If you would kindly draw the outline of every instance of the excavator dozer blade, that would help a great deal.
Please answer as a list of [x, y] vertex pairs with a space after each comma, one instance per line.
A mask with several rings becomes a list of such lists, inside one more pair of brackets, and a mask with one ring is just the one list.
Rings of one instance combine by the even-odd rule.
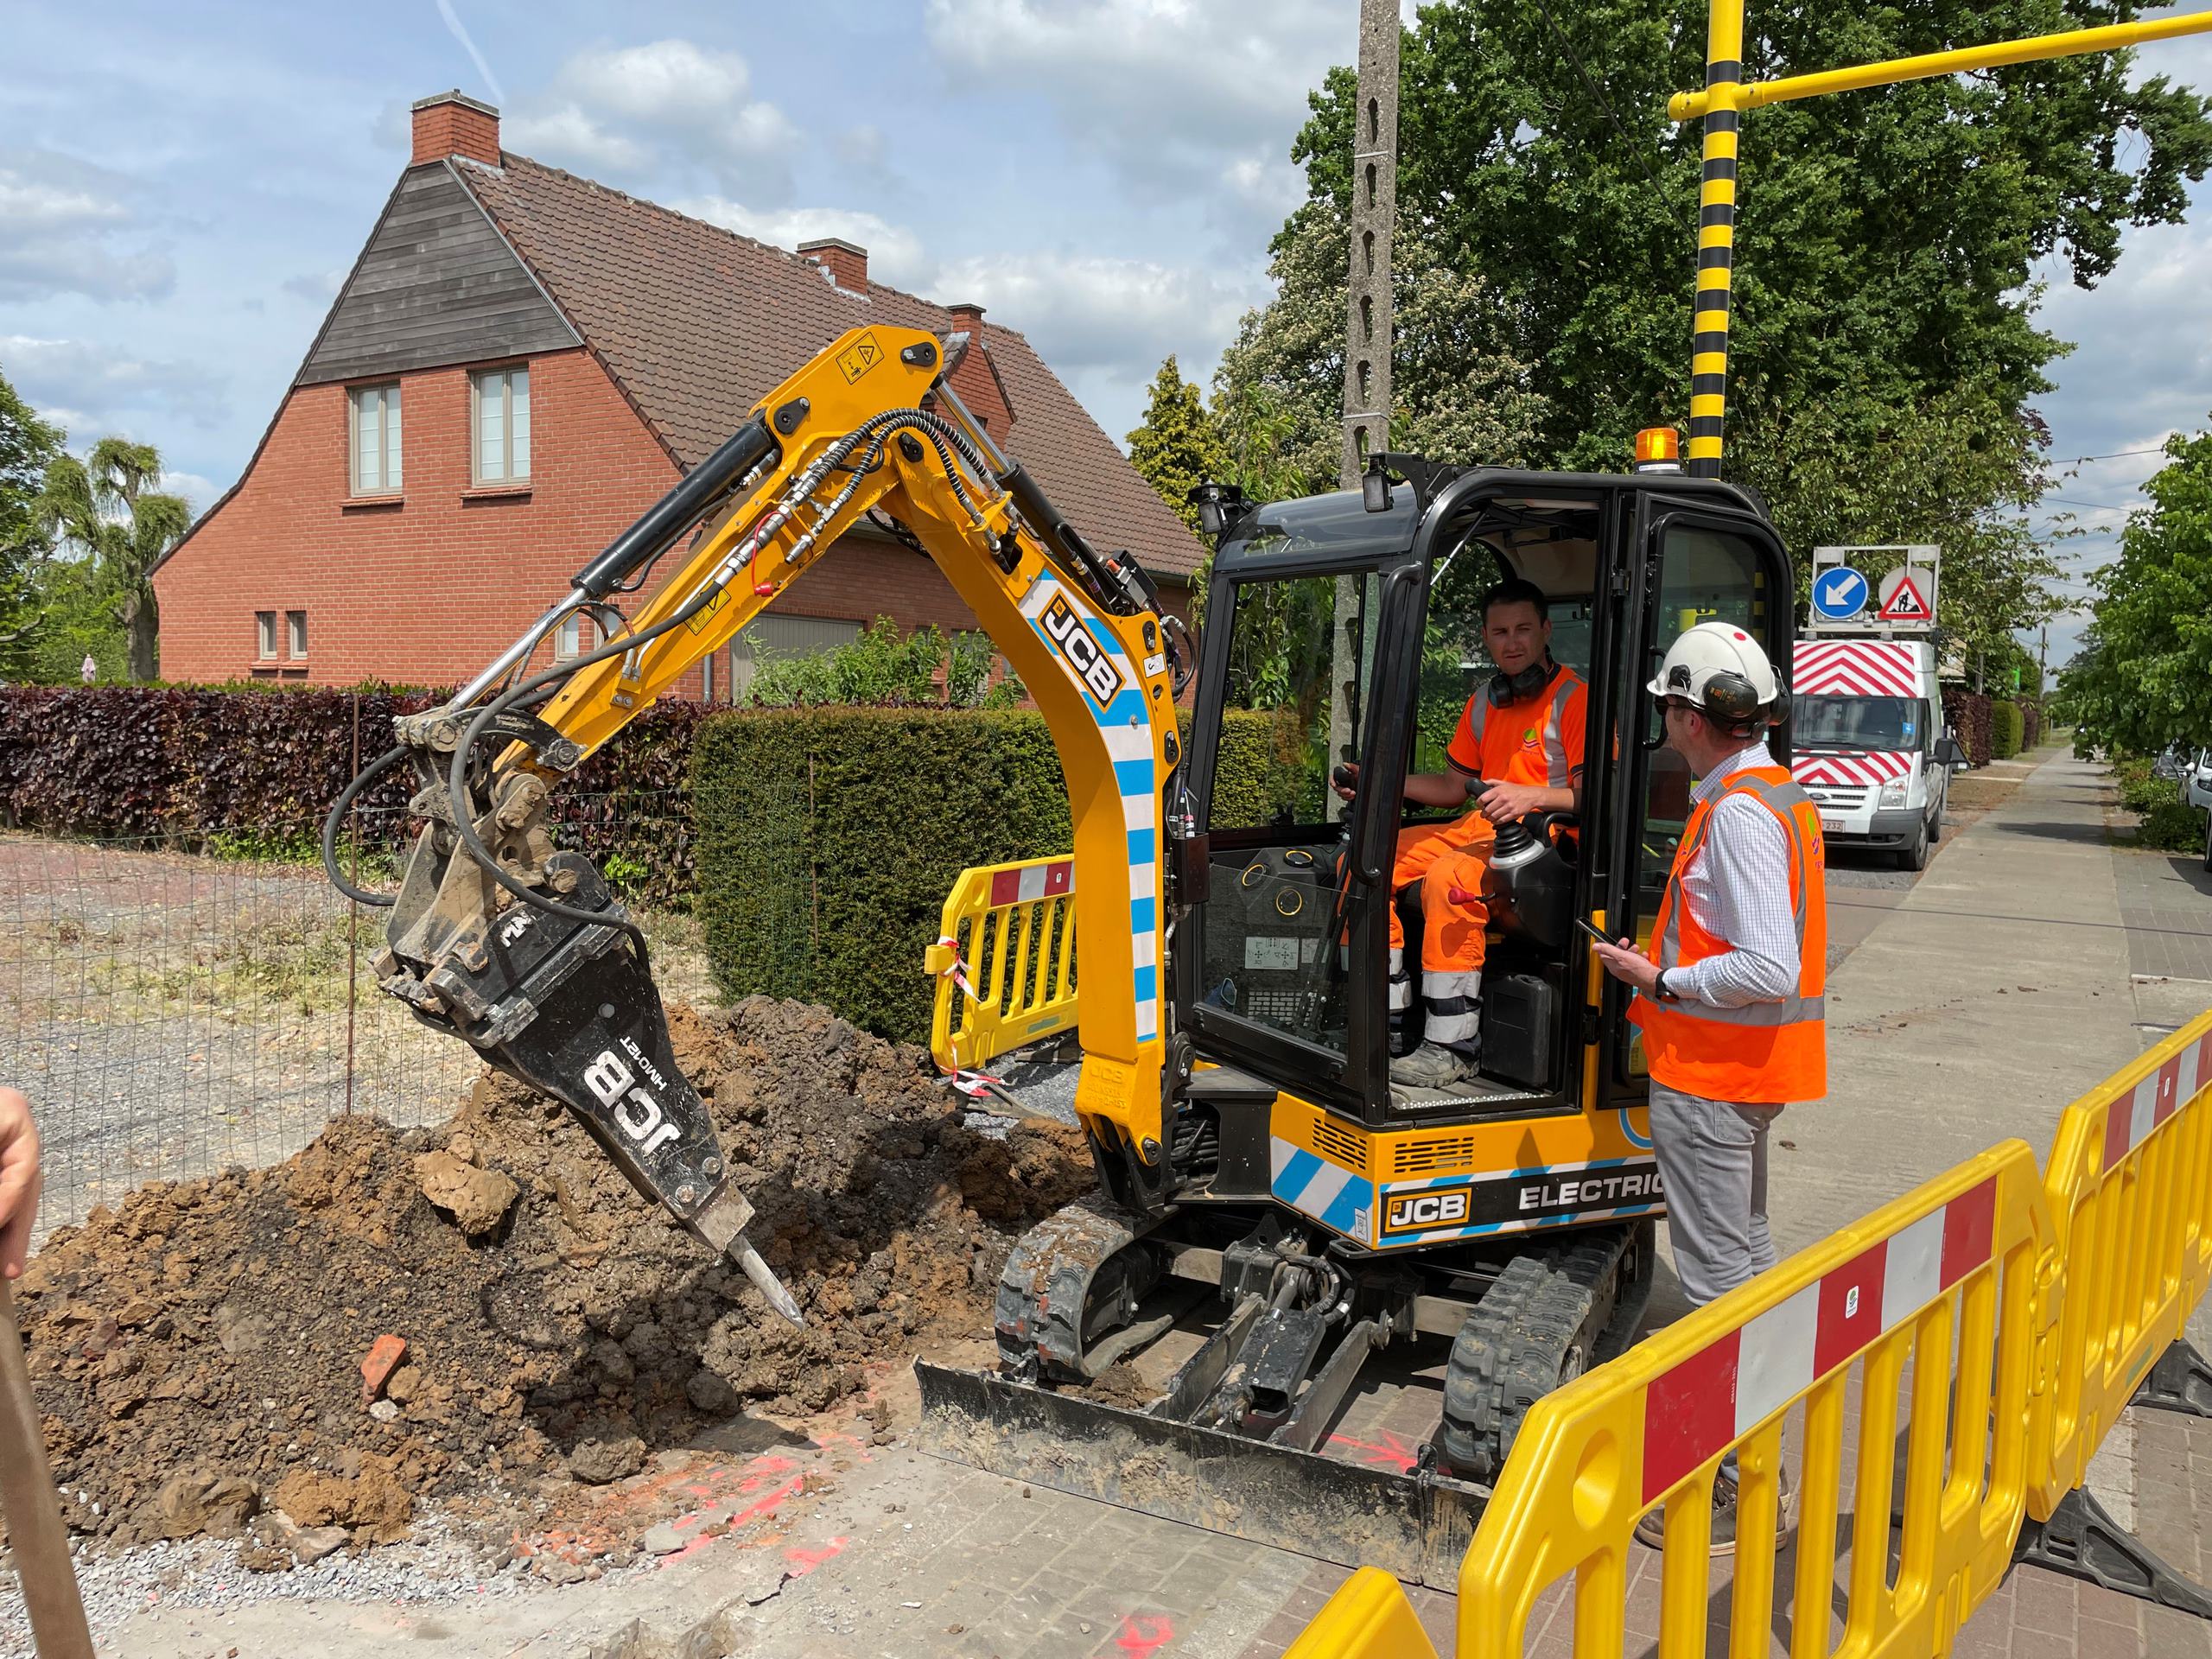
[[1404, 1581], [1452, 1587], [1489, 1491], [1422, 1468], [1408, 1471], [1355, 1464], [982, 1373], [916, 1361], [923, 1413], [916, 1443], [931, 1455], [1061, 1491], [1347, 1566], [1378, 1566]]

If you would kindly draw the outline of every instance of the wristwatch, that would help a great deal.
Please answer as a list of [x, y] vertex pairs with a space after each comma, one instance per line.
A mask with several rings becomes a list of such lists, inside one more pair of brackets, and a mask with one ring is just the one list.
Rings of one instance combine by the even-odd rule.
[[1679, 994], [1669, 988], [1666, 982], [1666, 975], [1669, 970], [1662, 969], [1655, 979], [1654, 999], [1663, 1003], [1675, 1003], [1681, 1000]]

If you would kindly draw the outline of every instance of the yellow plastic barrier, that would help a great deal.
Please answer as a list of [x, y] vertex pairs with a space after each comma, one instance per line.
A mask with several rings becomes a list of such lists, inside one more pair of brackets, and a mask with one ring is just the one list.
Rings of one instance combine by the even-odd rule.
[[[2039, 1272], [2056, 1243], [2031, 1148], [2011, 1140], [1947, 1173], [1541, 1400], [1529, 1413], [1461, 1570], [1457, 1652], [1460, 1659], [1520, 1659], [1530, 1612], [1548, 1586], [1573, 1573], [1573, 1655], [1616, 1659], [1624, 1652], [1630, 1543], [1641, 1515], [1663, 1503], [1668, 1545], [1659, 1613], [1661, 1653], [1707, 1652], [1710, 1493], [1724, 1454], [1738, 1454], [1741, 1497], [1729, 1618], [1732, 1655], [1766, 1654], [1773, 1629], [1783, 1417], [1802, 1400], [1806, 1418], [1796, 1577], [1787, 1597], [1793, 1654], [1900, 1659], [1948, 1653], [1956, 1630], [2005, 1574], [2024, 1509], [2030, 1475], [2030, 1405], [2050, 1314]], [[1892, 1510], [1894, 1453], [1909, 1365], [1910, 1392], [1901, 1539], [1893, 1582], [1878, 1522]], [[1839, 1519], [1845, 1504], [1847, 1403], [1855, 1395], [1858, 1414], [1850, 1503], [1868, 1547], [1852, 1549], [1847, 1584], [1837, 1583]]]
[[957, 1073], [982, 1068], [1001, 1054], [1077, 1027], [1072, 859], [1060, 857], [969, 868], [955, 884], [942, 909], [940, 939], [925, 952], [925, 969], [938, 979], [932, 1018], [931, 1050], [940, 1067]]
[[2154, 1362], [2183, 1332], [2187, 1318], [2212, 1282], [2212, 1013], [2196, 1020], [2070, 1106], [2060, 1121], [2046, 1180], [2048, 1202], [2059, 1234], [2063, 1295], [2055, 1334], [2051, 1391], [2037, 1402], [2037, 1441], [2043, 1452], [2030, 1498], [2032, 1514], [2046, 1520], [2068, 1491], [2079, 1484], [2096, 1449]]
[[1285, 1653], [1284, 1659], [1437, 1659], [1436, 1652], [1395, 1579], [1377, 1567], [1363, 1567], [1348, 1579]]

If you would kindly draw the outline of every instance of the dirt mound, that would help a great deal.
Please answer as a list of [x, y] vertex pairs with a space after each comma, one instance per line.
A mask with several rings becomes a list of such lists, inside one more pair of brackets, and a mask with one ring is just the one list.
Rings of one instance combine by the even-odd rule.
[[[1088, 1188], [1090, 1166], [1079, 1133], [1026, 1123], [1001, 1142], [968, 1132], [921, 1051], [868, 1037], [822, 1009], [756, 997], [725, 1014], [674, 1014], [677, 1056], [709, 1101], [739, 1183], [758, 1209], [749, 1232], [806, 1311], [803, 1332], [773, 1317], [743, 1276], [639, 1198], [559, 1104], [487, 1073], [443, 1128], [399, 1132], [372, 1118], [341, 1119], [286, 1165], [191, 1182], [154, 1184], [50, 1238], [22, 1281], [22, 1314], [49, 1447], [72, 1524], [122, 1542], [240, 1529], [261, 1510], [281, 1507], [301, 1526], [350, 1525], [358, 1541], [401, 1535], [414, 1497], [467, 1496], [484, 1510], [551, 1473], [616, 1479], [653, 1449], [681, 1444], [747, 1404], [816, 1412], [861, 1385], [863, 1363], [988, 1331], [990, 1292], [1014, 1234]], [[378, 1389], [365, 1384], [362, 1360], [387, 1332], [408, 1345]]]

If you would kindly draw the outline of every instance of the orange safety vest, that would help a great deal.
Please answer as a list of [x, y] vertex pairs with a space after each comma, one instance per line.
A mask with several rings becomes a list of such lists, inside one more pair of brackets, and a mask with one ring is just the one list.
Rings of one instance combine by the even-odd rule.
[[1713, 807], [1723, 795], [1749, 794], [1775, 816], [1789, 839], [1790, 894], [1800, 957], [1797, 995], [1783, 1001], [1722, 1008], [1688, 1000], [1663, 1003], [1639, 994], [1631, 1006], [1630, 1019], [1643, 1028], [1649, 1074], [1663, 1085], [1702, 1097], [1738, 1103], [1783, 1103], [1816, 1099], [1827, 1094], [1824, 1007], [1826, 933], [1823, 844], [1817, 809], [1783, 766], [1760, 766], [1732, 774], [1718, 795], [1695, 806], [1687, 823], [1655, 921], [1648, 957], [1662, 969], [1690, 965], [1732, 947], [1700, 926], [1682, 898], [1682, 879], [1706, 838]]

